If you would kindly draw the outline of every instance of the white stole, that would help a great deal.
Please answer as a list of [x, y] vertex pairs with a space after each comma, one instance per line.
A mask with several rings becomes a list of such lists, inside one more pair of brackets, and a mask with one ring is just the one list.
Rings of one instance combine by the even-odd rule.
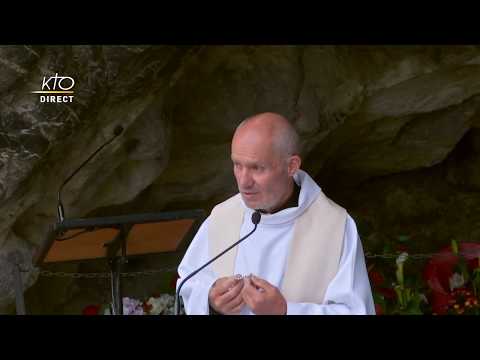
[[[338, 271], [341, 255], [347, 214], [346, 210], [333, 202], [320, 191], [317, 197], [304, 213], [295, 220], [294, 229], [281, 289], [283, 295], [287, 301], [300, 302], [323, 303], [327, 287]], [[240, 230], [243, 222], [245, 210], [239, 193], [216, 206], [212, 211], [209, 223], [209, 253], [212, 258], [240, 239]], [[212, 267], [218, 277], [230, 276], [234, 274], [237, 246], [212, 263]]]

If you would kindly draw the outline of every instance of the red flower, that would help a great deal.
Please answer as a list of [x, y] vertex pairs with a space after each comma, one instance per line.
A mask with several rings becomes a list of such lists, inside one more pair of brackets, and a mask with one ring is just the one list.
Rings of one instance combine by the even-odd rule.
[[377, 287], [381, 285], [384, 281], [385, 280], [383, 276], [380, 272], [373, 270], [372, 269], [369, 273], [369, 277], [372, 282], [373, 286]]
[[98, 315], [100, 309], [100, 305], [88, 305], [82, 310], [82, 314], [85, 315]]
[[375, 309], [376, 315], [383, 315], [384, 313], [382, 308], [381, 305], [377, 304], [375, 304]]
[[[449, 279], [453, 274], [454, 268], [458, 261], [458, 257], [452, 253], [451, 247], [447, 246], [434, 256], [432, 258], [426, 266], [423, 274], [426, 281], [432, 292], [430, 302], [432, 305], [432, 312], [439, 314], [444, 314], [448, 311], [448, 307], [455, 299], [454, 295], [450, 292]], [[480, 255], [480, 244], [463, 242], [459, 244], [459, 250], [467, 260], [470, 269], [478, 267], [478, 258]]]
[[145, 301], [142, 305], [143, 309], [145, 313], [149, 313], [153, 307], [153, 306], [149, 304], [146, 302]]

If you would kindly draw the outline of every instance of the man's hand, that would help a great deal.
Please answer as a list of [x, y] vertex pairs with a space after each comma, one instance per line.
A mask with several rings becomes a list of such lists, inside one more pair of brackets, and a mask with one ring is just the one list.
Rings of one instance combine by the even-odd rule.
[[245, 284], [242, 293], [243, 298], [246, 304], [251, 308], [252, 312], [258, 315], [285, 315], [287, 311], [287, 304], [285, 299], [278, 289], [265, 280], [252, 275], [243, 279]]
[[216, 311], [222, 314], [238, 314], [245, 304], [242, 297], [241, 292], [244, 285], [243, 279], [241, 277], [232, 276], [220, 278], [214, 283], [210, 289], [208, 297], [210, 306]]

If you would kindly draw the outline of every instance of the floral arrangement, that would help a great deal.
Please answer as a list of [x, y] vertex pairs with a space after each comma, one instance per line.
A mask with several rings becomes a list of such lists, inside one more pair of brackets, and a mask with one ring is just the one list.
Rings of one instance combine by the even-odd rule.
[[[167, 293], [156, 294], [145, 300], [141, 300], [129, 297], [122, 297], [123, 309], [123, 315], [174, 315], [175, 299], [174, 295]], [[94, 305], [89, 305], [84, 308], [82, 312], [83, 315], [111, 315], [112, 313], [110, 304], [106, 305], [105, 304], [101, 305], [96, 304]], [[176, 272], [172, 277], [169, 284], [169, 288], [171, 292], [175, 292], [178, 275]], [[180, 309], [180, 314], [186, 314], [182, 306]]]
[[408, 252], [401, 252], [398, 256], [395, 262], [396, 266], [395, 276], [390, 283], [386, 281], [384, 276], [378, 271], [371, 267], [369, 273], [369, 277], [372, 285], [376, 312], [377, 315], [392, 314], [408, 314], [415, 315], [424, 313], [424, 308], [428, 301], [422, 289], [418, 284], [416, 280], [405, 276], [405, 271], [404, 267], [409, 257]]
[[[406, 272], [410, 256], [403, 245], [400, 253], [397, 248], [397, 256], [394, 269], [391, 260], [385, 263], [377, 262], [369, 265], [368, 272], [372, 287], [377, 315], [392, 314], [431, 314], [436, 315], [451, 314], [460, 315], [464, 314], [475, 315], [480, 315], [480, 244], [464, 242], [458, 245], [456, 241], [452, 241], [451, 245], [434, 254], [421, 271], [417, 268]], [[382, 272], [380, 268], [388, 270]]]
[[[127, 297], [123, 297], [123, 315], [174, 315], [174, 307], [175, 299], [174, 295], [166, 294], [161, 294], [163, 295], [149, 297], [147, 300], [143, 301], [133, 298]], [[81, 312], [85, 315], [111, 315], [111, 310], [109, 305], [89, 305]], [[184, 310], [181, 308], [181, 314], [184, 314]]]
[[[397, 245], [393, 249], [390, 243], [383, 251], [388, 254], [394, 252], [396, 257], [394, 262], [390, 259], [385, 260], [381, 258], [377, 261], [368, 263], [368, 274], [372, 288], [376, 311], [376, 315], [399, 314], [407, 314], [411, 315], [425, 314], [442, 315], [446, 314], [463, 315], [480, 315], [480, 243], [463, 242], [459, 244], [454, 240], [447, 246], [432, 256], [422, 269], [423, 263], [413, 264], [410, 259], [416, 256], [410, 256], [405, 243], [409, 237], [401, 236]], [[123, 314], [128, 315], [174, 315], [174, 295], [163, 294], [150, 297], [144, 301], [127, 297], [123, 297]], [[110, 314], [110, 306], [90, 305], [83, 309], [84, 315]], [[174, 290], [177, 277], [172, 280], [172, 287]], [[181, 314], [185, 313], [182, 307]]]
[[426, 296], [413, 284], [408, 284], [404, 275], [404, 265], [408, 258], [408, 253], [402, 252], [396, 260], [396, 278], [397, 282], [394, 285], [394, 289], [396, 293], [398, 301], [398, 305], [394, 311], [393, 314], [406, 314], [417, 315], [423, 313], [421, 307], [422, 303], [428, 303]]
[[449, 247], [443, 249], [430, 260], [425, 269], [424, 273], [424, 277], [431, 290], [430, 296], [433, 314], [457, 314], [480, 315], [480, 244], [474, 243], [461, 243], [460, 247], [454, 239]]

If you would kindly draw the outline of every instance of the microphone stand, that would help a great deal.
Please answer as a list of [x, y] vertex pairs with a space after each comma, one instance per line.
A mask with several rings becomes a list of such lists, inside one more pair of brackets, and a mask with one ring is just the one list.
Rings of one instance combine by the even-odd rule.
[[257, 209], [252, 215], [252, 221], [254, 225], [254, 229], [249, 233], [233, 244], [209, 261], [199, 268], [188, 275], [180, 284], [176, 292], [174, 309], [175, 315], [180, 315], [180, 291], [185, 282], [191, 278], [207, 266], [227, 252], [237, 245], [243, 241], [256, 231], [259, 221], [260, 223], [261, 214]]
[[[111, 274], [112, 300], [112, 314], [117, 315], [123, 315], [123, 306], [120, 281], [122, 265], [127, 262], [126, 255], [126, 239], [131, 227], [121, 226], [120, 231], [116, 238], [104, 245], [107, 249], [107, 256]], [[61, 192], [64, 187], [92, 158], [113, 141], [123, 132], [123, 126], [117, 126], [114, 130], [114, 135], [94, 152], [73, 171], [63, 182], [59, 188], [57, 195], [57, 212], [58, 222], [54, 227], [61, 226], [65, 219], [65, 213], [63, 204], [61, 198]], [[116, 256], [120, 246], [122, 251], [120, 257]]]
[[73, 172], [62, 184], [59, 189], [57, 196], [57, 210], [58, 222], [61, 223], [63, 222], [65, 215], [63, 204], [61, 200], [61, 192], [63, 188], [82, 168], [99, 152], [106, 146], [110, 143], [123, 132], [123, 127], [117, 126], [114, 131], [114, 135], [106, 142], [93, 153]]

